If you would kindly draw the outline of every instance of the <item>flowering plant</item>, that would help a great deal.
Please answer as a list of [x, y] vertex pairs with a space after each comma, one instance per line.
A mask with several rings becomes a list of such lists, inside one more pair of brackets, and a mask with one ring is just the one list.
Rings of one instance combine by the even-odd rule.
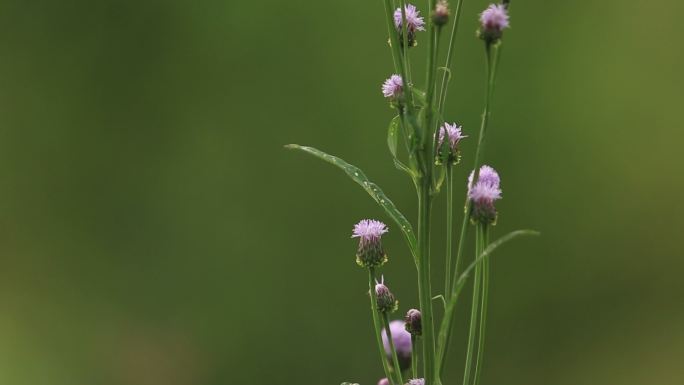
[[[407, 174], [412, 180], [418, 196], [417, 233], [413, 226], [378, 186], [369, 180], [361, 170], [341, 159], [314, 148], [292, 144], [285, 147], [306, 152], [340, 168], [369, 194], [395, 223], [405, 239], [418, 273], [419, 309], [409, 309], [403, 321], [390, 321], [390, 314], [397, 310], [399, 303], [386, 284], [383, 275], [378, 279], [378, 270], [389, 260], [381, 238], [390, 230], [379, 220], [363, 219], [353, 227], [352, 238], [358, 238], [356, 263], [367, 270], [372, 319], [379, 358], [385, 374], [378, 385], [441, 385], [458, 298], [470, 275], [474, 275], [473, 292], [463, 385], [477, 385], [481, 374], [484, 347], [489, 279], [489, 258], [498, 246], [518, 236], [537, 234], [528, 230], [514, 231], [493, 242], [489, 241], [490, 228], [496, 224], [498, 214], [494, 203], [502, 197], [500, 176], [492, 167], [481, 164], [500, 49], [503, 30], [509, 27], [508, 2], [491, 5], [480, 14], [480, 27], [477, 34], [484, 44], [487, 72], [484, 107], [472, 169], [466, 185], [467, 197], [456, 249], [456, 258], [453, 262], [453, 169], [461, 160], [460, 141], [469, 137], [458, 124], [446, 122], [443, 118], [462, 0], [456, 0], [453, 15], [446, 0], [428, 0], [430, 13], [427, 22], [417, 7], [402, 0], [383, 0], [395, 73], [382, 84], [382, 93], [397, 113], [390, 123], [387, 142], [395, 167]], [[442, 294], [434, 296], [431, 268], [430, 244], [432, 204], [445, 184], [447, 202], [446, 221], [445, 281]], [[409, 52], [418, 42], [418, 33], [424, 31], [427, 36], [426, 88], [422, 91], [414, 85]], [[442, 30], [450, 18], [452, 23], [445, 66], [437, 67], [438, 51]], [[474, 228], [475, 254], [470, 264], [462, 269], [464, 247], [470, 222]], [[432, 301], [442, 297], [445, 310], [440, 322], [433, 317]], [[437, 78], [437, 69], [445, 69], [440, 82]]]

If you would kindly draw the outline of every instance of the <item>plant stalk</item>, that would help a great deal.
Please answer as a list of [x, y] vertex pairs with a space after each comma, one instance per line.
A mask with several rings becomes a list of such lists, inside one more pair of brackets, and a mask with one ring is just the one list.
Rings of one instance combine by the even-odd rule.
[[418, 223], [418, 241], [420, 253], [418, 268], [419, 297], [422, 317], [422, 322], [423, 334], [422, 338], [423, 346], [423, 373], [426, 385], [434, 385], [435, 365], [434, 367], [435, 346], [430, 275], [430, 244], [429, 246], [431, 196], [430, 191], [431, 183], [430, 178], [423, 176], [419, 188], [419, 197], [418, 204], [419, 208]]
[[[469, 385], [471, 380], [472, 364], [475, 346], [475, 338], [477, 333], [478, 323], [478, 308], [480, 301], [481, 275], [482, 263], [478, 263], [475, 268], [474, 278], [473, 293], [468, 340], [464, 373], [463, 380], [463, 385]], [[475, 259], [482, 253], [482, 233], [479, 225], [476, 229], [476, 241]]]
[[[445, 274], [445, 285], [444, 289], [445, 297], [445, 301], [449, 301], [451, 294], [451, 275], [452, 253], [453, 249], [452, 245], [453, 213], [453, 166], [450, 161], [447, 161], [446, 168], [446, 196], [447, 202], [446, 235], [446, 251]], [[445, 134], [445, 140], [447, 139]]]
[[[480, 319], [477, 357], [475, 366], [474, 385], [478, 385], [483, 363], [485, 336], [488, 298], [489, 276], [489, 265], [490, 261], [488, 256], [481, 261], [482, 267], [481, 272], [482, 278], [481, 282], [482, 286], [480, 309]], [[481, 225], [482, 227], [481, 231], [482, 235], [481, 244], [481, 250], [483, 250], [487, 247], [488, 239], [488, 233], [489, 229], [487, 225]]]
[[382, 316], [385, 330], [385, 334], [386, 334], [391, 353], [394, 371], [394, 373], [399, 384], [404, 384], [402, 376], [398, 358], [390, 328], [389, 317], [387, 313], [383, 312]]
[[376, 340], [383, 368], [386, 378], [390, 381], [392, 385], [403, 385], [403, 383], [397, 383], [393, 376], [388, 363], [384, 349], [381, 333], [382, 328], [380, 319], [377, 308], [377, 299], [374, 293], [374, 286], [375, 276], [373, 268], [369, 268], [369, 293], [371, 304], [371, 310]]

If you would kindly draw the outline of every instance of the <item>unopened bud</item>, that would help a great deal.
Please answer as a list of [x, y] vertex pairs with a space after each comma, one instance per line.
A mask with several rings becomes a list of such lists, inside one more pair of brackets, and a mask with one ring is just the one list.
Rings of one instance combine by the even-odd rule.
[[439, 0], [436, 5], [434, 11], [432, 15], [432, 20], [435, 25], [440, 27], [444, 25], [448, 22], [450, 12], [448, 6], [447, 0]]
[[416, 309], [410, 309], [407, 313], [405, 317], [405, 330], [414, 336], [420, 336], [422, 333], [422, 319], [421, 312]]
[[390, 313], [395, 311], [398, 306], [398, 302], [387, 286], [384, 283], [384, 276], [379, 283], [376, 279], [375, 291], [376, 301], [377, 310], [382, 313]]

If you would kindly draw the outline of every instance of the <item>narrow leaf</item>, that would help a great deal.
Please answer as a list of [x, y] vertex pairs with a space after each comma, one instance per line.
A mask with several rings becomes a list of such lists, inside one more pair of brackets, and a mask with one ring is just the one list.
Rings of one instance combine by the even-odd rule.
[[387, 141], [388, 147], [392, 155], [396, 160], [397, 154], [397, 149], [399, 133], [399, 115], [396, 115], [391, 121], [388, 128]]
[[312, 147], [302, 146], [295, 144], [290, 144], [285, 146], [286, 148], [300, 150], [341, 168], [348, 176], [365, 189], [368, 194], [373, 198], [398, 225], [404, 235], [416, 263], [417, 263], [416, 239], [411, 224], [377, 185], [369, 180], [363, 172], [359, 168], [348, 163], [342, 159], [331, 155]]

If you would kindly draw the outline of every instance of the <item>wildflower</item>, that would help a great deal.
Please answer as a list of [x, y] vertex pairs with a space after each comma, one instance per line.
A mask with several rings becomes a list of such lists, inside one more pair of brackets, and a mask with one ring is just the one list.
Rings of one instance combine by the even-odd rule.
[[450, 12], [448, 6], [447, 0], [439, 0], [435, 6], [434, 13], [433, 11], [432, 17], [433, 23], [439, 27], [445, 25], [448, 21]]
[[416, 379], [410, 379], [407, 385], [423, 385], [425, 384], [425, 380], [422, 378], [418, 378]]
[[382, 86], [382, 90], [384, 97], [389, 98], [393, 100], [398, 100], [403, 94], [403, 80], [401, 76], [396, 74], [392, 74], [388, 79], [386, 79]]
[[388, 379], [387, 378], [383, 378], [378, 381], [377, 385], [390, 385], [390, 383]]
[[376, 279], [375, 291], [377, 311], [384, 313], [390, 313], [395, 311], [398, 306], [398, 302], [387, 286], [384, 283], [384, 276], [379, 283]]
[[[452, 124], [446, 123], [440, 127], [438, 131], [438, 145], [437, 158], [439, 163], [443, 160], [456, 164], [460, 161], [460, 151], [458, 147], [460, 140], [468, 136], [462, 135], [462, 128], [455, 123]], [[448, 138], [448, 147], [443, 148], [443, 144], [445, 144], [445, 137]]]
[[[399, 320], [393, 320], [389, 325], [392, 338], [397, 354], [398, 359], [401, 371], [409, 368], [411, 364], [412, 348], [411, 335], [405, 330], [403, 321]], [[382, 335], [383, 345], [388, 358], [391, 358], [391, 350], [385, 329], [382, 329]]]
[[497, 213], [493, 203], [501, 198], [500, 179], [498, 173], [491, 167], [483, 165], [480, 169], [477, 181], [473, 184], [474, 173], [472, 171], [468, 179], [468, 197], [471, 202], [471, 211], [470, 213], [471, 219], [474, 223], [491, 224], [496, 224]]
[[381, 236], [388, 232], [386, 225], [380, 221], [368, 219], [364, 219], [355, 225], [353, 231], [352, 238], [359, 238], [359, 243], [356, 255], [357, 264], [363, 267], [374, 267], [383, 265], [388, 259], [381, 242]]
[[416, 31], [425, 31], [425, 26], [424, 18], [420, 14], [420, 13], [414, 5], [406, 3], [403, 14], [401, 8], [397, 8], [394, 13], [394, 20], [395, 26], [400, 35], [401, 46], [403, 47], [403, 18], [405, 13], [407, 24], [406, 28], [408, 37], [408, 46], [411, 47], [416, 45], [415, 36]]
[[494, 43], [500, 39], [502, 35], [502, 31], [510, 26], [509, 22], [509, 18], [506, 5], [502, 4], [490, 4], [488, 8], [483, 11], [480, 15], [480, 29], [478, 32], [479, 37], [484, 40], [489, 44]]
[[405, 317], [405, 330], [414, 336], [420, 336], [422, 333], [422, 319], [421, 312], [416, 309], [410, 309], [407, 313]]

